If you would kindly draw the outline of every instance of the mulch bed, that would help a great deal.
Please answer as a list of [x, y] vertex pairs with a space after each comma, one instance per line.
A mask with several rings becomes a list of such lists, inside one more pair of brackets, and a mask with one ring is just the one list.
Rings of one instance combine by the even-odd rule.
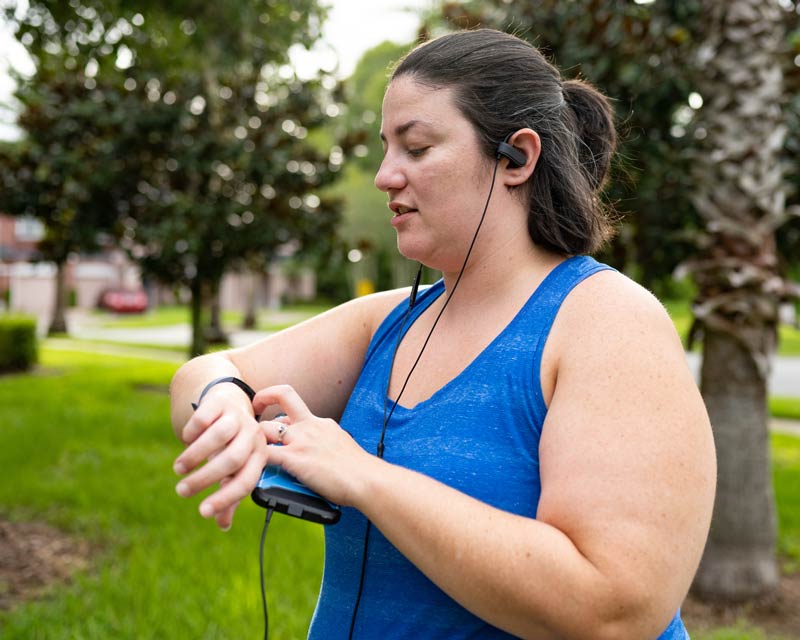
[[59, 530], [39, 522], [16, 523], [0, 519], [0, 610], [10, 609], [18, 601], [32, 599], [42, 595], [52, 583], [68, 581], [70, 577], [75, 571], [86, 568], [89, 564], [90, 546], [86, 541], [69, 537]]
[[800, 574], [783, 575], [778, 589], [775, 593], [744, 604], [724, 605], [704, 603], [691, 596], [683, 603], [681, 614], [689, 631], [704, 630], [722, 626], [734, 626], [738, 623], [744, 623], [748, 626], [761, 628], [769, 634], [789, 638], [800, 638]]

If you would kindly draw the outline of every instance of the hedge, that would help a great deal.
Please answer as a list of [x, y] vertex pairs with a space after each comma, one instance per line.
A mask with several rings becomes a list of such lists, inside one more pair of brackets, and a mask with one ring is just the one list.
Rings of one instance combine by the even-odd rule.
[[0, 372], [25, 371], [30, 369], [37, 363], [37, 350], [36, 319], [30, 316], [18, 315], [6, 315], [0, 314]]

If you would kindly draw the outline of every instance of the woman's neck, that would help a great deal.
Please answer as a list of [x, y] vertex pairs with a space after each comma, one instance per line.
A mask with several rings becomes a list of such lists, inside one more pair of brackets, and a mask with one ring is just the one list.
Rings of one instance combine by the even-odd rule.
[[458, 293], [448, 307], [455, 307], [454, 311], [461, 309], [474, 309], [475, 304], [512, 298], [516, 292], [523, 294], [529, 292], [558, 264], [564, 260], [563, 256], [542, 250], [534, 245], [525, 230], [524, 235], [517, 234], [493, 246], [481, 247], [480, 237], [459, 281], [459, 272], [444, 272], [443, 277], [447, 296], [451, 295], [457, 282]]

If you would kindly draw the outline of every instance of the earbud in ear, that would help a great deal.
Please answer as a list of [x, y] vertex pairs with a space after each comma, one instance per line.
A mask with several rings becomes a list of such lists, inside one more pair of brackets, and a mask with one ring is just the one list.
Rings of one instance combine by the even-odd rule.
[[498, 145], [496, 153], [496, 156], [498, 160], [502, 157], [506, 157], [509, 161], [508, 168], [516, 168], [524, 166], [527, 161], [527, 157], [526, 154], [513, 146], [508, 142], [513, 133], [507, 135]]

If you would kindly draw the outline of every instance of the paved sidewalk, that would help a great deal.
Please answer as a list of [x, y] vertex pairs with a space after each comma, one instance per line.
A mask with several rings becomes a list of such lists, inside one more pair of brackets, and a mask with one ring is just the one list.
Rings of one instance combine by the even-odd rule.
[[789, 434], [790, 435], [800, 437], [800, 421], [781, 418], [770, 418], [770, 430], [774, 432]]

